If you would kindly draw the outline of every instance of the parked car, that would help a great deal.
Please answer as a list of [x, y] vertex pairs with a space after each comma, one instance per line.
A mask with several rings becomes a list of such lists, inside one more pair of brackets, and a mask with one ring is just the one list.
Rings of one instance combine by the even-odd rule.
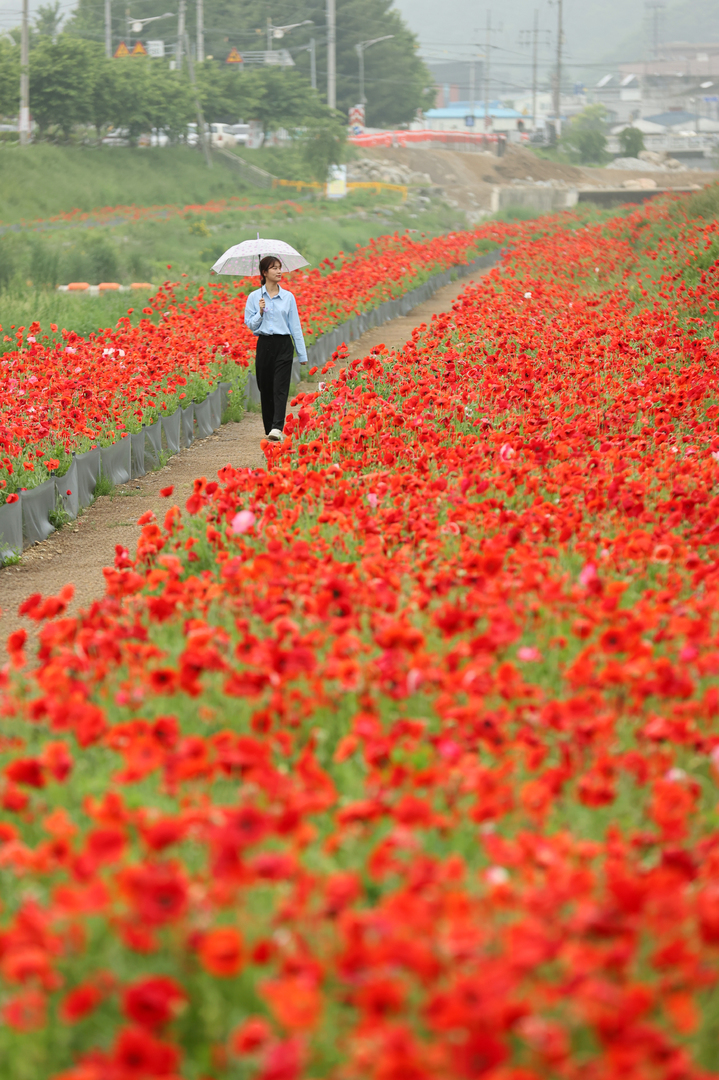
[[230, 130], [234, 134], [237, 145], [246, 145], [249, 135], [250, 129], [250, 125], [245, 123], [239, 123], [232, 126]]
[[210, 123], [210, 134], [212, 147], [223, 148], [235, 147], [238, 142], [231, 126], [223, 123]]
[[122, 128], [110, 129], [102, 139], [102, 144], [109, 146], [129, 146], [129, 133], [128, 129]]

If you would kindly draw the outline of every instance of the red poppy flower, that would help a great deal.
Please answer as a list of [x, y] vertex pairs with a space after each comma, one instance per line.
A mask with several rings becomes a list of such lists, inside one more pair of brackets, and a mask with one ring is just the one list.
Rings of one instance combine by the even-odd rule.
[[211, 974], [220, 978], [231, 978], [238, 974], [243, 965], [244, 948], [242, 936], [236, 929], [229, 927], [221, 927], [203, 934], [198, 949], [199, 957], [203, 967]]

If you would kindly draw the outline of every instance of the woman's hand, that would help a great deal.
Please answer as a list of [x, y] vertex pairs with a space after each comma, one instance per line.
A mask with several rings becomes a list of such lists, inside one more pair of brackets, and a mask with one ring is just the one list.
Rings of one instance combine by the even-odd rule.
[[265, 310], [266, 302], [264, 298], [265, 297], [261, 297], [259, 303], [259, 310], [261, 315], [263, 315]]

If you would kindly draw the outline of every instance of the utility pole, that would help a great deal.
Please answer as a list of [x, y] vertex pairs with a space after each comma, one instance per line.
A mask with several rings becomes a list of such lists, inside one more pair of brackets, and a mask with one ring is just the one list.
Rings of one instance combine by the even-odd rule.
[[359, 62], [359, 103], [362, 105], [366, 105], [366, 100], [364, 88], [364, 51], [360, 46], [356, 46], [356, 50], [358, 54]]
[[29, 47], [28, 30], [29, 0], [23, 0], [21, 36], [20, 79], [20, 105], [19, 126], [20, 146], [28, 145], [30, 138], [29, 82]]
[[[204, 117], [198, 95], [195, 76], [194, 63], [189, 41], [189, 37], [185, 33], [184, 38], [188, 61], [188, 69], [190, 81], [192, 88], [195, 102], [198, 128], [198, 135], [203, 151], [208, 169], [213, 167]], [[184, 0], [181, 1], [184, 15]]]
[[[536, 130], [537, 119], [538, 65], [538, 47], [540, 31], [539, 26], [539, 11], [535, 8], [534, 15], [534, 22], [532, 30], [520, 31], [520, 46], [532, 46], [532, 61], [531, 65], [532, 73], [532, 128]], [[547, 35], [549, 31], [541, 31], [543, 34]], [[549, 44], [548, 37], [544, 44]]]
[[186, 36], [185, 25], [185, 20], [186, 0], [179, 0], [178, 17], [178, 37], [176, 57], [176, 65], [178, 70], [182, 70], [183, 56], [183, 48]]
[[660, 22], [666, 5], [664, 0], [645, 0], [645, 7], [649, 11], [652, 25], [653, 58], [658, 61], [660, 54]]
[[562, 26], [563, 4], [563, 0], [557, 0], [558, 16], [556, 72], [554, 90], [554, 100], [555, 132], [557, 141], [561, 136], [561, 85], [563, 30]]
[[309, 43], [310, 63], [311, 85], [315, 91], [317, 88], [316, 57], [316, 42], [315, 38], [311, 38]]
[[491, 11], [487, 10], [486, 25], [485, 48], [484, 111], [484, 125], [485, 135], [489, 130], [490, 125], [489, 108], [490, 63], [491, 37], [492, 30], [491, 25]]
[[205, 56], [204, 33], [204, 0], [197, 0], [196, 9], [197, 37], [197, 62], [204, 62]]
[[105, 39], [105, 54], [107, 58], [112, 58], [112, 40], [111, 17], [111, 0], [105, 0], [104, 5]]
[[473, 57], [470, 62], [470, 114], [474, 119], [475, 107], [475, 62]]
[[536, 131], [536, 119], [537, 79], [537, 61], [538, 39], [538, 9], [535, 9], [534, 14], [533, 43], [532, 72], [532, 125], [533, 131]]
[[266, 32], [267, 36], [267, 52], [272, 51], [273, 47], [272, 26], [272, 17], [268, 15], [267, 20], [267, 28]]
[[327, 42], [327, 104], [330, 109], [336, 109], [336, 15], [335, 0], [326, 0]]

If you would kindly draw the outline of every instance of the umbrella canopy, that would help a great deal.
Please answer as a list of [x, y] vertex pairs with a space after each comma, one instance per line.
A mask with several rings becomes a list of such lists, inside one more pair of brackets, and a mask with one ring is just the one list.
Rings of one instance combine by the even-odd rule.
[[287, 243], [273, 239], [260, 239], [259, 234], [257, 240], [247, 240], [228, 249], [211, 268], [215, 273], [239, 276], [247, 276], [259, 273], [259, 261], [266, 256], [272, 255], [280, 259], [283, 271], [290, 271], [309, 265], [308, 261], [303, 256]]

